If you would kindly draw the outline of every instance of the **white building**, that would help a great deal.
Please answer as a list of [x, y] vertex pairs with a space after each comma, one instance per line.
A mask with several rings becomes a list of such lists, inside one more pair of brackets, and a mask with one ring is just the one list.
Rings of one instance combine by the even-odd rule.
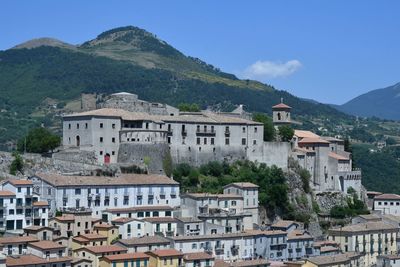
[[165, 176], [159, 175], [127, 174], [121, 174], [117, 177], [93, 176], [67, 176], [55, 174], [36, 174], [30, 178], [34, 185], [34, 192], [41, 195], [43, 199], [47, 200], [53, 213], [57, 210], [62, 210], [68, 208], [90, 208], [94, 217], [101, 218], [103, 210], [114, 208], [149, 206], [169, 205], [175, 207], [180, 206], [179, 189], [179, 184], [175, 181]]
[[48, 226], [48, 202], [40, 200], [40, 196], [33, 192], [33, 185], [31, 181], [25, 180], [7, 180], [1, 185], [2, 189], [0, 192], [0, 228], [12, 232], [23, 233], [23, 228], [34, 225]]
[[400, 216], [400, 195], [394, 194], [382, 194], [374, 197], [373, 211], [378, 211], [382, 214], [387, 214], [391, 215]]

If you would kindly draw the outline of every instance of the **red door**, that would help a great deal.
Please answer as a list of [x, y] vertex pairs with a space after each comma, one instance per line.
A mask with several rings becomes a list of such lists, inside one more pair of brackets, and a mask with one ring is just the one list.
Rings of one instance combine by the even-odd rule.
[[109, 164], [110, 162], [110, 154], [106, 153], [108, 154], [105, 154], [104, 158], [104, 162], [105, 164]]

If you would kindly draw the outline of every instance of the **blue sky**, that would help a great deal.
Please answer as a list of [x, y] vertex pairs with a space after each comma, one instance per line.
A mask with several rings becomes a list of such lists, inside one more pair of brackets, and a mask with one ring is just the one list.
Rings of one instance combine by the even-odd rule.
[[134, 25], [154, 33], [187, 55], [198, 57], [227, 72], [234, 73], [240, 77], [256, 79], [292, 93], [301, 97], [310, 98], [323, 102], [341, 104], [358, 95], [373, 89], [381, 88], [400, 82], [400, 17], [397, 13], [400, 9], [400, 1], [370, 1], [366, 0], [352, 1], [345, 0], [327, 1], [288, 1], [284, 0], [268, 1], [162, 1], [74, 1], [49, 1], [44, 0], [32, 1], [7, 0], [0, 3], [0, 50], [7, 49], [17, 44], [33, 38], [42, 37], [53, 37], [75, 45], [95, 37], [103, 31], [119, 26]]

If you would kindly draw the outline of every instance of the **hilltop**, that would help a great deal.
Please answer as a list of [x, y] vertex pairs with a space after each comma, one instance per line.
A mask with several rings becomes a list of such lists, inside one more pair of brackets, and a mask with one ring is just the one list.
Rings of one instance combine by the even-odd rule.
[[400, 83], [381, 89], [373, 90], [359, 96], [353, 99], [342, 105], [336, 106], [338, 110], [348, 113], [348, 114], [366, 117], [376, 117], [384, 119], [395, 120], [400, 120]]
[[53, 39], [42, 39], [32, 40], [8, 50], [0, 51], [0, 124], [1, 142], [16, 140], [32, 126], [42, 123], [46, 126], [55, 127], [60, 123], [59, 116], [72, 102], [78, 100], [82, 92], [108, 94], [123, 91], [138, 94], [145, 100], [161, 102], [174, 105], [184, 102], [199, 104], [203, 108], [210, 106], [224, 110], [230, 110], [239, 104], [244, 104], [247, 110], [269, 113], [272, 106], [284, 98], [286, 103], [293, 107], [294, 115], [328, 118], [332, 121], [339, 119], [349, 119], [350, 117], [326, 105], [305, 101], [286, 92], [277, 90], [272, 86], [249, 80], [242, 80], [196, 58], [187, 56], [147, 31], [131, 26], [106, 31], [94, 39], [77, 46], [73, 46]]

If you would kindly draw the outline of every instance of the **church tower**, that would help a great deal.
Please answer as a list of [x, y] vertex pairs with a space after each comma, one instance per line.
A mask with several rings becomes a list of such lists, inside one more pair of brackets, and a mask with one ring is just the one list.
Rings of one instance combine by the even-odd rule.
[[291, 107], [283, 103], [283, 99], [281, 99], [281, 103], [278, 104], [272, 107], [273, 115], [273, 123], [278, 126], [281, 125], [290, 125], [291, 123], [291, 114], [290, 116]]

